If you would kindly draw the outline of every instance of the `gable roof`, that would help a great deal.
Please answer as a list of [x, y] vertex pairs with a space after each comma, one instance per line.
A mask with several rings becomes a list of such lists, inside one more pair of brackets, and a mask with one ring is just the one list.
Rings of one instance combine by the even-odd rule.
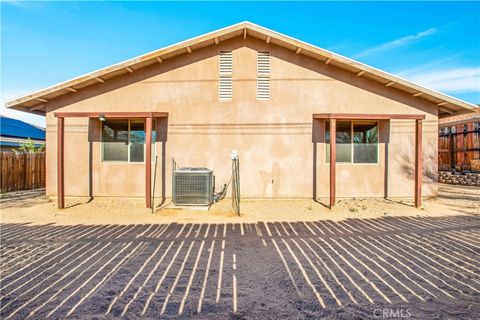
[[130, 73], [153, 64], [162, 62], [173, 57], [191, 52], [207, 46], [217, 44], [222, 41], [239, 36], [257, 38], [272, 44], [284, 47], [297, 53], [318, 59], [320, 63], [329, 64], [349, 71], [355, 74], [381, 83], [385, 85], [405, 92], [420, 99], [424, 99], [436, 104], [439, 108], [439, 116], [445, 116], [474, 111], [478, 109], [475, 105], [428, 88], [413, 83], [399, 77], [329, 51], [265, 28], [249, 22], [243, 22], [221, 29], [166, 47], [142, 55], [75, 78], [11, 100], [6, 103], [7, 107], [23, 111], [45, 115], [45, 105], [50, 100], [65, 94], [72, 94], [85, 87], [95, 84], [104, 82], [123, 74]]
[[29, 139], [28, 138], [36, 140], [45, 140], [45, 131], [37, 127], [25, 122], [19, 120], [6, 117], [2, 115], [0, 118], [0, 135], [15, 138]]

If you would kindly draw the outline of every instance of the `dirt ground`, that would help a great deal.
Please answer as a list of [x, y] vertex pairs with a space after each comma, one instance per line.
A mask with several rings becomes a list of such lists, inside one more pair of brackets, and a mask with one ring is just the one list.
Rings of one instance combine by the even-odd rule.
[[233, 213], [230, 199], [225, 199], [215, 204], [207, 211], [182, 210], [164, 208], [169, 205], [170, 200], [166, 200], [162, 207], [156, 206], [154, 214], [145, 208], [144, 199], [126, 199], [94, 198], [91, 202], [87, 199], [67, 198], [66, 203], [67, 208], [63, 210], [58, 210], [55, 199], [49, 199], [43, 196], [42, 192], [28, 193], [19, 197], [2, 197], [0, 204], [1, 209], [0, 222], [5, 223], [26, 223], [37, 224], [54, 223], [60, 225], [93, 224], [109, 224], [113, 221], [117, 224], [182, 223], [252, 223], [262, 221], [283, 221], [287, 222], [304, 221], [329, 220], [336, 221], [351, 218], [375, 218], [387, 216], [396, 217], [402, 216], [425, 217], [446, 216], [462, 214], [474, 214], [480, 212], [480, 188], [448, 185], [439, 185], [439, 197], [434, 199], [425, 199], [421, 209], [413, 208], [413, 200], [399, 199], [339, 199], [333, 211], [324, 206], [328, 199], [321, 199], [317, 202], [310, 199], [288, 200], [241, 200], [241, 217]]
[[294, 222], [224, 223], [187, 223], [143, 224], [75, 225], [7, 223], [0, 224], [0, 319], [160, 319], [319, 319], [363, 319], [396, 318], [433, 319], [478, 319], [480, 311], [480, 221], [477, 215], [458, 214], [438, 217], [405, 217], [353, 218], [335, 221], [325, 220]]
[[3, 195], [0, 200], [0, 319], [113, 319], [117, 318], [136, 319], [178, 318], [215, 319], [304, 319], [313, 318], [346, 319], [413, 318], [477, 319], [480, 309], [480, 189], [440, 184], [439, 198], [425, 200], [422, 209], [413, 208], [411, 200], [357, 199], [339, 200], [333, 212], [314, 200], [243, 200], [241, 217], [233, 214], [229, 198], [214, 205], [207, 211], [199, 211], [157, 208], [154, 214], [144, 208], [144, 200], [95, 198], [91, 203], [83, 199], [67, 199], [67, 210], [57, 210], [55, 202], [45, 197], [42, 190]]

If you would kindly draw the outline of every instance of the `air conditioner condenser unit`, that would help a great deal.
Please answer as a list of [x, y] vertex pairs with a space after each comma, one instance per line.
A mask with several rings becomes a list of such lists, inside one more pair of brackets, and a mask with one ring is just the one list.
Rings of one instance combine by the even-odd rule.
[[213, 170], [209, 170], [208, 168], [184, 167], [173, 171], [173, 202], [177, 205], [211, 205], [214, 201], [214, 185]]

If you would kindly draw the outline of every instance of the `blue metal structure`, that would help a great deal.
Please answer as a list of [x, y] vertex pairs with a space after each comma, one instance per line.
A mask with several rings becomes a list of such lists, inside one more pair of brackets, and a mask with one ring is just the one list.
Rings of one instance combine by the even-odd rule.
[[5, 147], [12, 147], [12, 148], [20, 146], [19, 142], [24, 141], [30, 138], [36, 142], [41, 141], [45, 141], [45, 130], [22, 121], [3, 116], [0, 116], [0, 146]]

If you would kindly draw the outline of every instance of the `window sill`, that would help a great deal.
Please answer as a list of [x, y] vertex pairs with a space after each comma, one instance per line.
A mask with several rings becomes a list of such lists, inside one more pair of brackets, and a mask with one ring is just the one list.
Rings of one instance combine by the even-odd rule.
[[[337, 167], [338, 166], [340, 165], [351, 166], [376, 166], [381, 164], [379, 162], [375, 163], [358, 163], [340, 162], [336, 162]], [[325, 162], [326, 165], [330, 165], [330, 162]]]

